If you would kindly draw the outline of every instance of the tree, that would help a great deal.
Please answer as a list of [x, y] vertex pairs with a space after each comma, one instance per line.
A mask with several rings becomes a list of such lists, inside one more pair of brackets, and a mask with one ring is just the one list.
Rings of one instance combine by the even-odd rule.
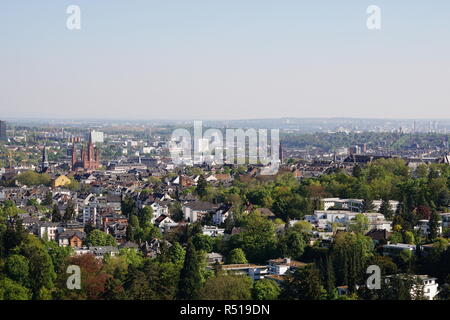
[[89, 233], [86, 238], [85, 243], [90, 246], [117, 246], [117, 244], [113, 236], [97, 229]]
[[207, 194], [207, 187], [208, 185], [206, 180], [204, 176], [202, 175], [200, 175], [200, 176], [197, 183], [196, 190], [197, 195], [201, 198], [205, 197]]
[[54, 204], [52, 211], [52, 213], [51, 218], [52, 222], [61, 222], [62, 220], [62, 216], [59, 209], [57, 204]]
[[94, 300], [99, 299], [105, 294], [107, 281], [111, 276], [102, 271], [102, 261], [98, 259], [92, 254], [82, 254], [84, 255], [75, 256], [70, 258], [70, 264], [77, 265], [81, 268], [81, 291], [75, 294], [79, 294], [81, 299], [85, 299]]
[[302, 256], [307, 243], [306, 242], [306, 234], [293, 230], [288, 230], [285, 234], [281, 235], [279, 241], [278, 245], [282, 256], [291, 258], [296, 259]]
[[182, 220], [183, 220], [184, 215], [182, 210], [181, 205], [179, 202], [174, 202], [169, 205], [169, 211], [171, 216], [174, 221], [178, 222]]
[[390, 205], [389, 201], [387, 198], [383, 198], [380, 206], [379, 213], [383, 214], [384, 215], [386, 219], [390, 219], [392, 217], [393, 213], [393, 212]]
[[253, 299], [258, 300], [277, 300], [280, 294], [281, 290], [280, 286], [274, 281], [270, 279], [260, 279], [262, 280], [255, 281], [253, 285], [252, 291], [252, 295]]
[[230, 240], [232, 248], [242, 248], [248, 260], [252, 262], [265, 262], [276, 254], [276, 242], [275, 227], [273, 223], [265, 218], [255, 213], [252, 213], [242, 219], [242, 225], [243, 231], [240, 233], [232, 236]]
[[175, 264], [182, 264], [184, 261], [185, 256], [186, 252], [182, 246], [177, 242], [175, 242], [169, 249], [169, 251], [170, 261]]
[[365, 273], [364, 267], [366, 262], [373, 254], [373, 240], [361, 234], [349, 233], [342, 232], [336, 235], [333, 243], [332, 250], [333, 265], [335, 266], [336, 283], [339, 285], [348, 285], [350, 292], [352, 293], [356, 290], [356, 285], [361, 282]]
[[203, 300], [250, 300], [251, 296], [252, 280], [248, 276], [240, 275], [226, 275], [220, 274], [216, 276], [208, 279], [200, 290], [199, 293], [199, 298]]
[[76, 213], [74, 204], [71, 200], [69, 201], [68, 201], [66, 209], [63, 217], [63, 221], [66, 222], [67, 222], [74, 219], [76, 217]]
[[188, 242], [184, 264], [182, 269], [180, 273], [180, 278], [178, 286], [178, 291], [177, 298], [181, 300], [196, 299], [198, 298], [199, 291], [202, 285], [202, 279], [201, 272], [200, 268], [201, 264], [199, 260], [199, 256], [191, 240], [189, 238]]
[[244, 251], [240, 248], [236, 248], [232, 250], [231, 250], [227, 257], [227, 264], [245, 264], [248, 262], [245, 255]]
[[362, 168], [358, 165], [356, 164], [353, 168], [352, 173], [353, 177], [358, 178], [360, 178], [362, 175]]
[[49, 254], [41, 241], [31, 235], [27, 235], [20, 247], [20, 253], [29, 260], [29, 274], [30, 282], [33, 293], [33, 297], [36, 298], [42, 297], [42, 292], [54, 289], [54, 283], [56, 276], [51, 258]]
[[192, 240], [196, 250], [203, 250], [209, 253], [210, 252], [212, 251], [212, 238], [209, 236], [198, 233], [193, 236]]
[[45, 197], [42, 202], [42, 205], [48, 206], [52, 205], [53, 201], [52, 194], [51, 192], [47, 192], [46, 196]]
[[288, 278], [283, 285], [282, 291], [280, 297], [281, 299], [290, 300], [319, 300], [323, 298], [325, 293], [325, 290], [321, 284], [319, 271], [314, 264], [297, 269], [293, 274], [288, 276]]
[[349, 227], [350, 231], [352, 231], [356, 233], [365, 234], [367, 231], [369, 227], [369, 220], [367, 216], [363, 214], [357, 214], [355, 217], [355, 218], [351, 223]]
[[362, 209], [361, 207], [362, 212], [373, 212], [373, 211], [375, 207], [373, 203], [373, 201], [371, 197], [365, 197], [363, 200], [362, 205]]
[[31, 294], [30, 290], [16, 282], [12, 280], [7, 278], [2, 278], [4, 279], [0, 279], [0, 300], [28, 300], [31, 298]]
[[131, 196], [126, 196], [121, 202], [121, 210], [123, 214], [128, 216], [128, 217], [133, 214], [136, 214], [136, 203], [133, 198], [129, 197]]
[[429, 231], [428, 236], [430, 240], [432, 240], [436, 239], [439, 235], [439, 223], [440, 219], [435, 210], [433, 210], [430, 217], [428, 225], [429, 227]]
[[148, 206], [146, 206], [139, 211], [140, 221], [140, 225], [144, 226], [151, 223], [151, 221], [153, 217], [153, 211], [152, 207]]
[[29, 283], [29, 264], [27, 259], [21, 255], [15, 254], [10, 256], [6, 259], [5, 268], [6, 273], [9, 278], [22, 285], [26, 287]]

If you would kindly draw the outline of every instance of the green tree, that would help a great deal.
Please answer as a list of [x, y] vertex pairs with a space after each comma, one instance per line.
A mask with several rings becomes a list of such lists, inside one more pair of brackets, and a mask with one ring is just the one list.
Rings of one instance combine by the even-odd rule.
[[54, 204], [52, 211], [51, 218], [52, 222], [61, 222], [63, 218], [57, 204]]
[[313, 264], [302, 268], [297, 269], [294, 273], [288, 276], [288, 278], [283, 285], [282, 291], [280, 295], [280, 299], [291, 300], [318, 300], [323, 299], [326, 292], [321, 284], [319, 270]]
[[384, 215], [386, 219], [388, 219], [392, 218], [393, 212], [390, 205], [389, 200], [390, 199], [384, 198], [383, 198], [380, 206], [379, 213], [383, 214]]
[[97, 229], [89, 233], [86, 238], [85, 243], [90, 246], [117, 246], [117, 244], [113, 236]]
[[227, 264], [245, 264], [248, 262], [245, 255], [244, 251], [240, 248], [236, 248], [232, 250], [231, 250], [227, 257], [226, 262], [227, 260]]
[[180, 279], [178, 285], [178, 289], [177, 298], [181, 300], [196, 299], [198, 298], [200, 288], [202, 287], [201, 263], [199, 260], [199, 255], [196, 250], [191, 240], [188, 240], [185, 259], [183, 267], [180, 273]]
[[76, 217], [75, 205], [74, 204], [72, 200], [68, 201], [66, 209], [62, 220], [65, 222], [72, 220]]
[[185, 256], [186, 252], [182, 246], [177, 242], [175, 242], [169, 249], [169, 254], [171, 262], [175, 264], [182, 264], [184, 261]]
[[28, 300], [31, 298], [31, 294], [30, 290], [20, 284], [13, 281], [13, 280], [6, 278], [2, 278], [4, 279], [0, 279], [0, 300]]
[[437, 238], [439, 235], [439, 222], [440, 220], [438, 215], [435, 210], [433, 210], [430, 217], [428, 225], [429, 227], [429, 231], [428, 236], [430, 240], [432, 240], [437, 239]]
[[349, 227], [350, 231], [352, 231], [356, 233], [364, 234], [368, 231], [369, 225], [369, 220], [367, 216], [363, 214], [357, 214], [355, 217], [355, 218], [351, 223]]
[[199, 298], [202, 300], [250, 300], [252, 296], [251, 297], [252, 280], [248, 276], [240, 275], [228, 275], [220, 274], [216, 276], [208, 279], [200, 290], [199, 293]]
[[47, 192], [46, 196], [45, 197], [42, 202], [43, 205], [48, 206], [52, 205], [53, 201], [52, 194], [51, 192]]
[[375, 207], [373, 203], [373, 201], [371, 197], [365, 197], [363, 200], [362, 205], [362, 209], [361, 207], [362, 212], [373, 212]]
[[284, 234], [280, 236], [278, 245], [280, 249], [281, 254], [285, 257], [289, 257], [295, 259], [300, 258], [303, 254], [307, 243], [306, 242], [307, 238], [306, 234], [301, 232], [296, 231], [292, 228]]
[[27, 258], [29, 262], [29, 274], [30, 282], [33, 293], [34, 299], [42, 298], [43, 291], [49, 291], [53, 290], [56, 277], [52, 260], [49, 254], [41, 241], [31, 235], [27, 235], [20, 247], [21, 254]]
[[144, 226], [145, 225], [150, 224], [153, 217], [153, 211], [152, 207], [148, 206], [146, 206], [140, 210], [139, 213], [140, 221], [140, 225]]
[[253, 285], [252, 291], [252, 295], [253, 299], [258, 300], [277, 300], [281, 292], [281, 288], [280, 287], [275, 281], [268, 279], [260, 279], [262, 280], [255, 281]]
[[242, 248], [248, 260], [252, 262], [258, 262], [262, 263], [277, 254], [275, 228], [273, 223], [265, 218], [255, 213], [251, 213], [242, 219], [242, 226], [243, 230], [242, 232], [231, 237], [231, 248]]
[[210, 252], [212, 251], [212, 247], [213, 241], [211, 237], [207, 235], [205, 235], [198, 233], [193, 236], [192, 240], [196, 250], [203, 250], [209, 253]]
[[197, 195], [201, 198], [206, 197], [207, 195], [207, 190], [208, 184], [204, 176], [202, 175], [200, 175], [200, 176], [197, 183], [196, 190]]
[[28, 261], [23, 255], [13, 254], [6, 259], [5, 267], [6, 273], [9, 278], [22, 285], [26, 287], [29, 283], [29, 265]]

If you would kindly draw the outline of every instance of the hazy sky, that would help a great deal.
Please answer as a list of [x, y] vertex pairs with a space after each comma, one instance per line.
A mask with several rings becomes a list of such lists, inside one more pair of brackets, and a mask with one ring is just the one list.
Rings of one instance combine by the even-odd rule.
[[[28, 117], [180, 119], [230, 119], [284, 117], [317, 117], [450, 118], [450, 0], [396, 0], [179, 0], [41, 0], [37, 1], [1, 0], [0, 5], [0, 117]], [[70, 31], [66, 27], [66, 9], [71, 3], [81, 7], [81, 30]], [[366, 28], [367, 7], [373, 4], [381, 7], [382, 29], [374, 32]]]

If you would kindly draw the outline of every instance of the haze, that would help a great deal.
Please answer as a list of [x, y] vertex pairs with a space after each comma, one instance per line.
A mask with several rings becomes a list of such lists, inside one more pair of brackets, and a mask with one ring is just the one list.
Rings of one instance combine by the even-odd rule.
[[[253, 0], [166, 0], [102, 1], [98, 0], [58, 1], [43, 0], [30, 2], [9, 0], [0, 2], [0, 117], [28, 117], [148, 119], [221, 119], [300, 117], [435, 118], [450, 118], [448, 80], [450, 68], [450, 2], [443, 0], [428, 1], [398, 0], [347, 1]], [[366, 8], [373, 3], [382, 9], [382, 30], [368, 31]], [[70, 31], [66, 27], [66, 9], [71, 3], [81, 7], [81, 30]]]

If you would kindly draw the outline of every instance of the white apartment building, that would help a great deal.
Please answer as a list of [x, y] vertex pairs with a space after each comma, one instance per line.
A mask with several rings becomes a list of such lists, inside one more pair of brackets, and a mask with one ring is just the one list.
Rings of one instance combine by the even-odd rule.
[[[315, 210], [313, 215], [308, 215], [303, 219], [320, 228], [326, 230], [331, 228], [332, 224], [339, 223], [343, 225], [348, 228], [359, 212], [354, 212], [347, 210]], [[380, 213], [361, 213], [367, 217], [368, 217], [369, 223], [369, 230], [376, 229], [391, 231], [391, 221], [385, 219], [384, 215]]]
[[223, 228], [219, 228], [216, 226], [203, 226], [202, 231], [203, 235], [207, 235], [211, 237], [216, 237], [224, 235], [225, 231], [225, 229]]
[[83, 218], [83, 224], [86, 225], [86, 224], [99, 225], [101, 224], [101, 216], [97, 214], [97, 204], [89, 204], [83, 208], [82, 216]]
[[[346, 210], [354, 212], [362, 212], [363, 199], [352, 199], [330, 198], [325, 198], [321, 200], [324, 206], [324, 210], [329, 210], [330, 208], [334, 208], [342, 210]], [[382, 203], [382, 200], [373, 200], [374, 211], [379, 211], [380, 207]], [[394, 200], [389, 201], [392, 210], [394, 213], [397, 209], [399, 202]]]

